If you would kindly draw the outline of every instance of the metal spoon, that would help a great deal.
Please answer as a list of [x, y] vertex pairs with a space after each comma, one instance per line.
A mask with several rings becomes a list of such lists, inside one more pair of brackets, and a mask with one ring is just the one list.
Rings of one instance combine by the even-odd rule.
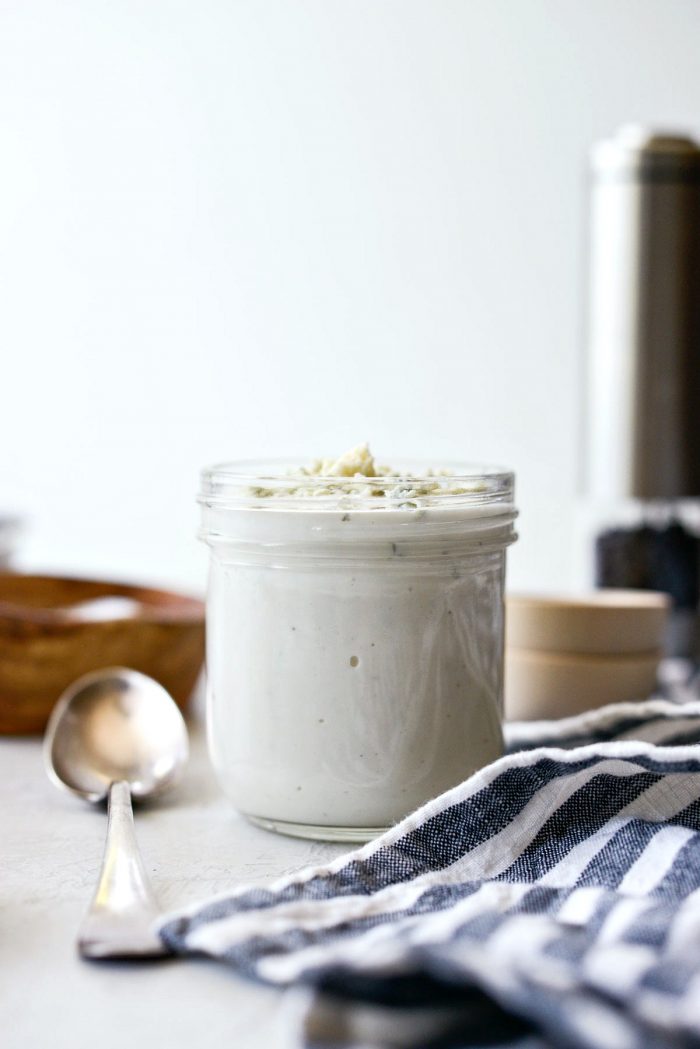
[[95, 895], [78, 933], [78, 949], [85, 958], [152, 957], [168, 953], [151, 926], [160, 913], [138, 850], [134, 830], [131, 798], [150, 798], [170, 787], [180, 774], [188, 756], [188, 734], [182, 715], [165, 689], [145, 674], [117, 666], [82, 676], [62, 695], [49, 720], [44, 741], [44, 759], [49, 776], [56, 784], [96, 804], [108, 798], [108, 831], [101, 871]]

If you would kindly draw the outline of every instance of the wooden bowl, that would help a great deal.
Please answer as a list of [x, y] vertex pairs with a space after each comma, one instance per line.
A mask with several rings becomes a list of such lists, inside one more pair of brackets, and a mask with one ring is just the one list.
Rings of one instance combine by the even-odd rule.
[[186, 707], [204, 660], [204, 607], [201, 601], [171, 592], [100, 581], [7, 573], [0, 575], [0, 734], [42, 733], [52, 709], [64, 689], [83, 673], [111, 666], [127, 666], [152, 676], [166, 688], [181, 708]]
[[561, 652], [510, 648], [505, 651], [505, 715], [508, 720], [536, 720], [568, 717], [609, 704], [648, 699], [655, 690], [661, 653], [657, 651], [619, 655]]

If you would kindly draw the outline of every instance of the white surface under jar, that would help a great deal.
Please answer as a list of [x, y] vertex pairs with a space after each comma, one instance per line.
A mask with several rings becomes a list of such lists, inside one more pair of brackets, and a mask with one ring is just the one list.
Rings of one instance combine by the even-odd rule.
[[503, 598], [506, 547], [514, 540], [513, 474], [497, 469], [451, 465], [448, 476], [432, 477], [420, 495], [422, 466], [404, 464], [389, 493], [377, 494], [377, 478], [290, 478], [290, 462], [223, 464], [204, 471], [200, 496], [203, 538], [212, 549], [207, 614], [208, 734], [211, 758], [223, 788], [238, 809], [255, 822], [278, 831], [329, 840], [366, 840], [499, 756], [502, 750]]

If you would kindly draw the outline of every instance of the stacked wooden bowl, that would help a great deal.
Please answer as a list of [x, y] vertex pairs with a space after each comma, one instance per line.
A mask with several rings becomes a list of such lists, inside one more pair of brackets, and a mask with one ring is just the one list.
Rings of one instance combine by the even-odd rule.
[[655, 690], [670, 601], [666, 595], [654, 592], [608, 589], [577, 596], [514, 595], [506, 599], [505, 709], [507, 718], [513, 720], [561, 718], [611, 703], [645, 699]]

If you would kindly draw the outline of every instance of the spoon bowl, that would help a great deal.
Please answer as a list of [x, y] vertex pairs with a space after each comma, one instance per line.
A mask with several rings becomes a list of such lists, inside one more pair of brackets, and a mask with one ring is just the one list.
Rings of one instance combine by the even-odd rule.
[[187, 731], [182, 715], [165, 689], [154, 680], [137, 671], [116, 667], [84, 675], [64, 693], [51, 715], [45, 736], [45, 758], [49, 775], [55, 783], [96, 804], [105, 799], [112, 783], [122, 781], [128, 783], [133, 798], [142, 799], [157, 795], [170, 787], [179, 776], [189, 756]]

